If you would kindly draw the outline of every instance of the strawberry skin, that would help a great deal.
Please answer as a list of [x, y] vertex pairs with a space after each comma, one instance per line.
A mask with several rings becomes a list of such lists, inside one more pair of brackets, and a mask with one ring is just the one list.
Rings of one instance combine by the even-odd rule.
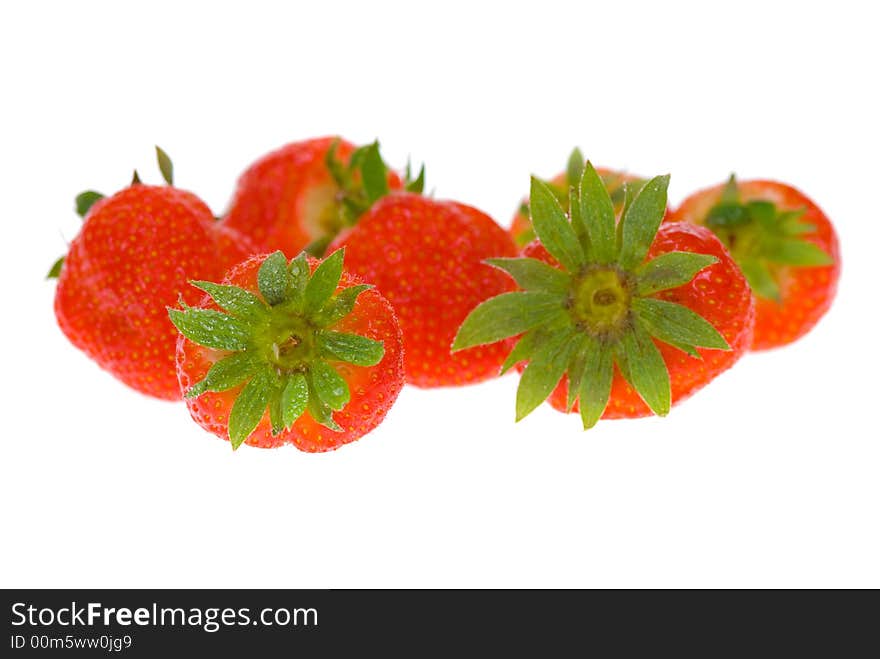
[[[726, 340], [731, 350], [698, 349], [702, 359], [697, 359], [663, 342], [655, 341], [669, 372], [673, 406], [687, 398], [730, 367], [750, 348], [755, 314], [754, 300], [745, 278], [720, 240], [708, 229], [684, 223], [669, 223], [661, 227], [648, 253], [648, 259], [674, 251], [698, 253], [716, 257], [719, 261], [699, 272], [688, 284], [657, 293], [656, 298], [680, 304], [699, 314], [715, 327]], [[610, 398], [602, 419], [641, 417], [651, 415], [651, 410], [616, 368]], [[565, 412], [568, 390], [567, 376], [563, 378], [548, 400], [555, 409]], [[537, 240], [526, 247], [522, 254], [549, 263], [555, 262]], [[577, 401], [571, 411], [580, 411]]]
[[[265, 411], [253, 431], [243, 443], [260, 448], [273, 448], [288, 444], [306, 452], [321, 452], [333, 450], [365, 435], [382, 422], [403, 387], [403, 356], [401, 331], [392, 306], [372, 287], [359, 294], [351, 312], [331, 327], [335, 331], [356, 334], [384, 344], [384, 354], [377, 364], [367, 367], [342, 362], [335, 367], [348, 385], [351, 397], [345, 408], [333, 413], [333, 418], [341, 430], [334, 431], [320, 424], [308, 413], [302, 415], [289, 427], [273, 434], [270, 412]], [[242, 390], [242, 385], [222, 391], [208, 391], [196, 397], [185, 398], [192, 418], [206, 430], [228, 441], [230, 437], [228, 426], [233, 405]], [[205, 378], [210, 368], [229, 353], [199, 345], [181, 335], [177, 343], [177, 372], [181, 388], [186, 391]], [[267, 255], [259, 255], [250, 258], [230, 270], [222, 283], [255, 293], [259, 293], [258, 272]], [[343, 271], [335, 292], [360, 284], [361, 280]], [[206, 295], [197, 308], [218, 309], [216, 304]], [[313, 273], [319, 261], [308, 258], [309, 268]]]
[[[341, 190], [326, 162], [329, 150], [335, 146], [335, 156], [346, 164], [355, 150], [354, 144], [337, 137], [321, 137], [289, 144], [264, 156], [251, 165], [239, 178], [236, 191], [227, 214], [222, 220], [223, 224], [249, 237], [262, 252], [281, 250], [291, 258], [313, 243], [331, 238], [345, 226], [346, 222], [340, 215], [339, 202]], [[389, 172], [387, 181], [392, 190], [402, 185], [396, 174]]]
[[404, 334], [406, 379], [408, 383], [421, 387], [432, 387], [465, 385], [496, 377], [507, 351], [503, 343], [479, 346], [451, 355], [450, 347], [459, 325], [472, 309], [487, 298], [512, 290], [512, 283], [504, 274], [483, 263], [487, 257], [515, 256], [516, 250], [508, 234], [488, 216], [476, 209], [456, 202], [434, 200], [408, 193], [394, 193], [377, 201], [352, 230], [339, 235], [330, 250], [345, 246], [347, 267], [364, 280], [374, 283], [395, 308]]
[[60, 327], [69, 340], [105, 369], [134, 389], [161, 399], [176, 400], [181, 397], [175, 369], [176, 330], [167, 318], [166, 305], [175, 304], [190, 278], [207, 278], [221, 275], [230, 263], [244, 259], [251, 251], [248, 241], [230, 231], [217, 229], [210, 209], [194, 194], [168, 186], [133, 185], [108, 198], [101, 199], [90, 208], [80, 233], [73, 241], [60, 273], [55, 299], [55, 312]]
[[[786, 184], [769, 180], [753, 180], [735, 182], [741, 204], [753, 202], [771, 202], [780, 212], [798, 212], [803, 231], [797, 237], [816, 246], [829, 257], [829, 263], [821, 265], [802, 265], [768, 262], [768, 269], [775, 282], [778, 292], [774, 299], [761, 294], [760, 282], [752, 282], [756, 295], [756, 317], [752, 350], [764, 350], [789, 344], [809, 332], [830, 307], [835, 296], [841, 267], [838, 239], [832, 223], [817, 205], [800, 191]], [[722, 184], [696, 192], [683, 201], [671, 215], [669, 221], [706, 225], [711, 212], [721, 199], [726, 187]], [[734, 257], [742, 264], [746, 256], [736, 243], [730, 245]], [[721, 231], [722, 239], [727, 239], [726, 232]], [[731, 231], [734, 241], [737, 233]]]

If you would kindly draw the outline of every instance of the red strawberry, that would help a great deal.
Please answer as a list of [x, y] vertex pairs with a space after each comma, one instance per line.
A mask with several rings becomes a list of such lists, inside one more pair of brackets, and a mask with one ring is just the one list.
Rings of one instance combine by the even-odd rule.
[[512, 284], [503, 274], [482, 262], [491, 256], [515, 256], [515, 248], [508, 234], [489, 217], [476, 209], [456, 202], [432, 200], [415, 194], [397, 193], [381, 199], [364, 214], [354, 228], [340, 235], [331, 245], [331, 249], [346, 247], [347, 268], [365, 280], [373, 282], [395, 307], [404, 333], [406, 378], [408, 383], [423, 387], [432, 387], [469, 384], [497, 376], [506, 351], [502, 344], [480, 346], [452, 355], [449, 350], [457, 329], [465, 317], [476, 305], [490, 297], [512, 289]]
[[[724, 337], [731, 350], [699, 348], [699, 359], [659, 340], [657, 346], [669, 372], [672, 405], [682, 401], [734, 364], [749, 347], [754, 313], [751, 293], [742, 273], [720, 241], [707, 229], [684, 223], [672, 223], [661, 226], [647, 255], [648, 260], [675, 251], [714, 256], [718, 261], [699, 271], [692, 280], [678, 287], [657, 292], [655, 298], [683, 305], [708, 321]], [[610, 402], [601, 418], [628, 418], [651, 415], [651, 410], [617, 369], [612, 384]], [[567, 411], [568, 380], [565, 375], [548, 400], [559, 411]], [[534, 241], [523, 252], [523, 256], [534, 258], [559, 267], [540, 242]], [[577, 401], [571, 411], [578, 411]]]
[[[218, 228], [208, 207], [195, 194], [169, 186], [159, 187], [135, 184], [106, 199], [93, 191], [79, 196], [76, 207], [85, 220], [81, 232], [72, 242], [67, 256], [56, 264], [49, 276], [59, 276], [54, 306], [59, 326], [72, 343], [123, 382], [146, 394], [171, 401], [181, 397], [175, 369], [176, 331], [167, 318], [165, 307], [176, 302], [188, 279], [219, 277], [232, 262], [240, 261], [250, 253], [248, 241], [228, 230]], [[170, 160], [162, 169], [170, 184]]]
[[[634, 195], [646, 181], [642, 178], [625, 172], [603, 168], [595, 168], [611, 196], [616, 216], [622, 212], [626, 195]], [[545, 181], [564, 209], [569, 206], [569, 192], [572, 187], [577, 187], [584, 167], [585, 160], [580, 150], [575, 148], [569, 158], [566, 171], [558, 174], [549, 181]], [[523, 247], [537, 238], [530, 221], [528, 197], [521, 202], [509, 231], [518, 246]], [[624, 184], [629, 184], [627, 191]]]
[[703, 386], [743, 355], [750, 340], [755, 303], [744, 278], [720, 242], [709, 231], [687, 225], [668, 225], [658, 231], [665, 212], [668, 177], [656, 177], [645, 183], [616, 224], [612, 200], [596, 170], [588, 162], [571, 199], [568, 217], [547, 185], [533, 177], [530, 197], [532, 222], [541, 242], [528, 247], [524, 258], [491, 260], [492, 264], [510, 274], [524, 290], [495, 297], [478, 306], [463, 323], [452, 349], [456, 350], [521, 335], [503, 368], [526, 361], [517, 394], [517, 421], [527, 415], [548, 397], [556, 407], [571, 411], [577, 403], [585, 429], [601, 418], [634, 417], [654, 413], [665, 416], [670, 407]]
[[376, 143], [356, 150], [352, 144], [337, 137], [324, 137], [289, 144], [266, 155], [250, 166], [241, 176], [224, 224], [248, 236], [264, 251], [282, 250], [291, 257], [306, 249], [315, 254], [322, 254], [327, 245], [340, 230], [353, 224], [374, 199], [369, 185], [398, 189], [402, 187], [401, 179], [394, 173], [385, 171], [382, 181], [364, 180], [364, 170], [375, 171], [376, 159], [380, 159]]
[[221, 285], [197, 281], [192, 284], [208, 294], [197, 307], [169, 310], [170, 317], [182, 334], [177, 347], [178, 376], [191, 414], [198, 424], [221, 438], [231, 440], [234, 449], [242, 443], [267, 449], [291, 443], [304, 452], [329, 451], [359, 438], [380, 424], [403, 386], [402, 335], [391, 305], [374, 289], [343, 271], [343, 251], [339, 250], [320, 263], [302, 254], [289, 263], [280, 251], [268, 256], [255, 256], [231, 269]]
[[758, 180], [739, 182], [732, 176], [728, 183], [700, 191], [688, 197], [670, 217], [670, 221], [688, 222], [710, 228], [722, 239], [745, 274], [757, 298], [756, 319], [752, 349], [761, 350], [786, 345], [806, 334], [828, 310], [835, 296], [840, 270], [840, 256], [837, 236], [831, 222], [815, 203], [793, 187], [776, 181]]

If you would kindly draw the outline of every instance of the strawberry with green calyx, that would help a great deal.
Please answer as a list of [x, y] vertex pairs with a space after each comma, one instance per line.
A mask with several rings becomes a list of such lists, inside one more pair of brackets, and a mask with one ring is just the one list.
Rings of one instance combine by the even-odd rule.
[[420, 193], [424, 182], [424, 170], [413, 180], [407, 170], [405, 181], [385, 166], [379, 153], [378, 142], [358, 147], [338, 137], [322, 137], [289, 144], [259, 159], [240, 176], [235, 194], [223, 223], [248, 236], [264, 251], [282, 250], [291, 258], [304, 249], [317, 256], [323, 254], [330, 241], [344, 228], [352, 226], [371, 204], [390, 190], [406, 189]]
[[[564, 396], [563, 410], [579, 409], [585, 429], [603, 418], [667, 414], [672, 405], [695, 391], [729, 366], [745, 351], [750, 337], [754, 301], [743, 277], [718, 240], [708, 230], [672, 224], [659, 230], [666, 208], [667, 175], [649, 180], [627, 206], [617, 226], [612, 200], [596, 170], [588, 162], [571, 197], [568, 217], [547, 185], [534, 177], [531, 186], [531, 219], [540, 241], [526, 251], [538, 258], [492, 259], [488, 262], [511, 275], [522, 290], [498, 296], [479, 305], [464, 321], [453, 344], [453, 351], [521, 335], [505, 362], [504, 370], [526, 361], [517, 394], [516, 419], [522, 419], [549, 397]], [[706, 253], [692, 251], [694, 246], [706, 246]]]
[[[646, 181], [642, 178], [625, 172], [603, 168], [595, 169], [612, 199], [615, 215], [619, 216], [622, 211], [625, 198], [625, 185], [629, 185], [629, 195], [634, 195]], [[576, 147], [570, 155], [565, 172], [559, 174], [548, 181], [542, 181], [548, 186], [563, 208], [569, 208], [569, 191], [578, 186], [584, 166], [585, 160], [580, 150]], [[521, 203], [510, 228], [510, 232], [515, 242], [520, 248], [535, 240], [536, 236], [529, 217], [529, 202], [526, 198]]]
[[732, 175], [727, 183], [694, 193], [670, 215], [670, 221], [690, 222], [711, 229], [726, 245], [746, 276], [757, 298], [756, 320], [752, 350], [767, 349], [787, 344], [806, 334], [829, 308], [835, 295], [840, 269], [840, 257], [837, 237], [833, 225], [815, 203], [793, 187], [774, 181], [755, 180], [739, 182]]
[[166, 186], [154, 186], [135, 183], [108, 198], [91, 190], [76, 197], [76, 210], [83, 218], [82, 229], [70, 244], [68, 253], [53, 266], [48, 276], [58, 278], [54, 307], [58, 324], [70, 341], [111, 374], [138, 391], [162, 399], [179, 400], [181, 396], [176, 374], [175, 358], [178, 333], [167, 317], [165, 307], [176, 302], [182, 290], [193, 301], [199, 299], [187, 290], [187, 279], [221, 277], [228, 267], [253, 253], [248, 239], [217, 225], [209, 208], [196, 195], [172, 186], [173, 168], [167, 154], [157, 147], [157, 157]]
[[235, 450], [243, 443], [259, 447], [275, 447], [290, 443], [307, 452], [329, 451], [359, 438], [381, 423], [403, 386], [402, 335], [391, 305], [372, 287], [343, 272], [343, 253], [340, 249], [321, 262], [302, 254], [289, 262], [280, 250], [267, 256], [255, 256], [232, 269], [222, 284], [194, 280], [191, 284], [208, 295], [198, 307], [169, 308], [168, 315], [181, 334], [178, 344], [178, 375], [191, 416], [203, 427], [230, 442]]

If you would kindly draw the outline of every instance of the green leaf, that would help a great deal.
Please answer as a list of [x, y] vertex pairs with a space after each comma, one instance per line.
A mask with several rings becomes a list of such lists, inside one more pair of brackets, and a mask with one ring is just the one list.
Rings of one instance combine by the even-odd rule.
[[644, 296], [660, 291], [681, 286], [691, 281], [698, 272], [719, 261], [715, 256], [686, 252], [671, 252], [661, 255], [640, 267], [637, 272], [637, 294]]
[[781, 296], [779, 286], [766, 264], [757, 259], [743, 259], [738, 263], [741, 269], [754, 293], [759, 297], [781, 303]]
[[347, 383], [331, 365], [321, 359], [311, 362], [310, 367], [311, 381], [313, 389], [318, 398], [332, 409], [337, 411], [343, 409], [350, 399], [350, 393]]
[[332, 141], [325, 155], [324, 161], [327, 168], [338, 187], [344, 189], [349, 186], [349, 174], [337, 155], [340, 140], [337, 138]]
[[367, 284], [360, 284], [343, 289], [339, 294], [331, 298], [320, 311], [315, 314], [313, 320], [318, 326], [325, 327], [331, 326], [349, 314], [353, 309], [360, 294], [375, 287]]
[[290, 262], [289, 267], [288, 288], [285, 296], [295, 307], [300, 308], [305, 295], [305, 291], [310, 275], [310, 269], [307, 255], [304, 251]]
[[[620, 214], [621, 219], [625, 215], [627, 210], [635, 197], [644, 185], [636, 186], [632, 185], [629, 181], [625, 181], [621, 184], [622, 192], [622, 204]], [[616, 243], [619, 249], [622, 228], [622, 222], [617, 222]]]
[[568, 379], [567, 394], [567, 402], [566, 409], [570, 412], [579, 393], [580, 383], [586, 368], [586, 360], [588, 356], [586, 353], [587, 344], [596, 342], [590, 335], [583, 334], [579, 339], [574, 339], [579, 342], [577, 346], [573, 351], [567, 370]]
[[317, 333], [317, 344], [323, 357], [343, 361], [359, 366], [372, 366], [378, 364], [384, 356], [384, 346], [382, 342], [373, 340], [359, 335], [325, 330]]
[[202, 346], [221, 350], [240, 351], [248, 347], [251, 336], [251, 327], [244, 321], [219, 311], [195, 308], [187, 308], [186, 310], [168, 309], [170, 320], [186, 338]]
[[47, 274], [45, 279], [57, 279], [60, 275], [65, 258], [65, 255], [57, 259], [53, 264]]
[[806, 234], [813, 233], [817, 230], [817, 225], [806, 222], [802, 219], [806, 212], [806, 208], [800, 208], [793, 210], [779, 211], [776, 218], [779, 232], [784, 236], [794, 237]]
[[500, 373], [503, 374], [520, 362], [529, 360], [532, 356], [537, 345], [540, 334], [538, 330], [533, 330], [526, 333], [520, 338], [503, 363]]
[[256, 371], [258, 365], [253, 355], [248, 351], [234, 353], [213, 364], [203, 379], [191, 387], [185, 394], [185, 398], [192, 398], [197, 397], [208, 391], [216, 392], [225, 391], [239, 385]]
[[522, 289], [536, 291], [542, 291], [559, 295], [567, 294], [571, 284], [571, 276], [562, 271], [534, 258], [491, 258], [486, 260], [486, 263], [504, 271], [510, 275]]
[[585, 368], [579, 384], [578, 392], [580, 413], [584, 429], [592, 428], [598, 422], [605, 410], [609, 401], [613, 377], [613, 352], [607, 347], [594, 339], [588, 342], [584, 349], [584, 356]]
[[359, 170], [362, 166], [366, 154], [369, 149], [373, 147], [373, 143], [359, 146], [350, 154], [348, 169], [351, 171]]
[[740, 200], [738, 186], [735, 174], [731, 173], [722, 191], [719, 203], [732, 205], [740, 203]]
[[410, 179], [409, 172], [408, 170], [405, 185], [405, 190], [417, 194], [422, 194], [424, 190], [425, 178], [425, 166], [423, 163], [416, 179]]
[[268, 310], [262, 300], [252, 293], [236, 286], [221, 285], [205, 281], [190, 281], [191, 285], [207, 293], [216, 304], [233, 315], [251, 323], [268, 319]]
[[638, 195], [639, 193], [648, 181], [644, 179], [633, 179], [623, 183], [621, 187], [625, 187], [626, 191], [626, 194], [630, 195], [632, 198]]
[[566, 170], [566, 181], [569, 187], [577, 187], [581, 179], [582, 173], [584, 169], [585, 161], [584, 156], [578, 147], [574, 148], [569, 157]]
[[538, 346], [523, 373], [517, 390], [516, 407], [516, 421], [521, 420], [541, 404], [552, 392], [558, 384], [568, 365], [573, 350], [578, 344], [573, 339], [577, 332], [572, 328], [568, 330], [555, 333], [547, 337], [546, 341]]
[[84, 218], [95, 203], [104, 197], [104, 195], [98, 192], [91, 190], [83, 192], [76, 196], [75, 201], [75, 206], [77, 214], [81, 217]]
[[690, 309], [680, 304], [652, 298], [635, 298], [632, 303], [632, 307], [649, 333], [659, 340], [678, 346], [680, 344], [720, 350], [731, 350], [724, 337], [704, 318]]
[[312, 274], [305, 288], [304, 299], [306, 313], [314, 313], [321, 309], [329, 300], [338, 286], [342, 274], [344, 255], [344, 247], [325, 258]]
[[624, 270], [630, 270], [640, 265], [644, 259], [652, 243], [666, 211], [669, 175], [653, 177], [641, 190], [624, 213], [621, 223], [621, 243], [618, 262]]
[[668, 338], [663, 342], [683, 352], [694, 359], [700, 360], [704, 359], [699, 352], [696, 347], [690, 344], [676, 341], [670, 338]]
[[588, 229], [582, 215], [582, 211], [578, 189], [575, 187], [571, 187], [568, 196], [570, 222], [579, 243], [585, 256], [585, 261], [589, 262], [593, 260], [592, 248], [590, 242]]
[[284, 301], [289, 282], [288, 262], [284, 254], [280, 250], [271, 254], [264, 260], [259, 269], [257, 280], [259, 291], [268, 304], [274, 306]]
[[[519, 233], [515, 237], [515, 242], [516, 246], [521, 248], [527, 245], [536, 239], [536, 236], [533, 229], [530, 225], [529, 227]], [[528, 215], [528, 210], [527, 206], [524, 214]]]
[[629, 383], [632, 383], [632, 379], [626, 353], [621, 345], [622, 344], [618, 341], [611, 345], [613, 360], [624, 379]]
[[576, 234], [552, 190], [538, 178], [531, 177], [530, 206], [532, 224], [536, 234], [547, 251], [569, 271], [576, 274], [585, 263], [585, 256]]
[[307, 408], [309, 397], [309, 390], [306, 377], [301, 373], [294, 373], [288, 378], [287, 382], [282, 391], [280, 402], [284, 427], [288, 429], [297, 421]]
[[815, 244], [806, 240], [786, 238], [788, 239], [778, 239], [765, 242], [762, 249], [762, 256], [768, 260], [780, 264], [807, 267], [814, 267], [830, 265], [834, 262], [829, 254]]
[[303, 252], [316, 258], [321, 258], [325, 253], [334, 236], [330, 235], [324, 235], [314, 240], [303, 248]]
[[609, 194], [603, 182], [596, 172], [592, 164], [588, 162], [584, 170], [580, 183], [580, 189], [579, 193], [582, 217], [586, 229], [593, 258], [599, 263], [607, 264], [614, 262], [616, 247], [616, 230], [614, 208]]
[[630, 330], [624, 333], [620, 340], [620, 348], [625, 356], [630, 383], [653, 412], [661, 417], [668, 414], [671, 404], [671, 388], [668, 370], [661, 354], [648, 333], [643, 328], [637, 321]]
[[277, 386], [272, 388], [268, 403], [270, 418], [271, 431], [273, 436], [279, 435], [284, 429], [283, 418], [281, 406], [281, 389]]
[[316, 422], [336, 432], [341, 432], [342, 428], [336, 423], [332, 416], [332, 411], [329, 406], [320, 401], [315, 393], [311, 390], [307, 406], [309, 413]]
[[266, 410], [273, 387], [274, 374], [267, 367], [257, 371], [252, 378], [245, 386], [235, 401], [230, 412], [228, 427], [229, 435], [233, 450], [237, 449], [250, 435], [260, 422]]
[[777, 232], [779, 228], [777, 224], [777, 209], [774, 203], [766, 200], [754, 200], [747, 203], [745, 207], [748, 217], [761, 227], [765, 232], [772, 235]]
[[492, 343], [521, 333], [565, 315], [560, 296], [542, 292], [527, 291], [501, 294], [480, 304], [467, 316], [459, 329], [452, 346], [452, 352], [475, 346]]
[[136, 169], [134, 169], [132, 177], [130, 186], [131, 185], [135, 185], [142, 184], [142, 182]]
[[368, 199], [371, 204], [380, 198], [388, 194], [387, 168], [381, 157], [379, 147], [378, 140], [369, 145], [364, 152], [363, 159], [361, 166], [361, 172], [365, 191]]
[[706, 225], [713, 230], [724, 229], [735, 229], [750, 224], [752, 219], [746, 207], [738, 203], [732, 204], [721, 203], [711, 208], [706, 218]]
[[168, 185], [173, 185], [173, 165], [171, 160], [167, 153], [158, 146], [155, 147], [158, 165], [163, 178]]

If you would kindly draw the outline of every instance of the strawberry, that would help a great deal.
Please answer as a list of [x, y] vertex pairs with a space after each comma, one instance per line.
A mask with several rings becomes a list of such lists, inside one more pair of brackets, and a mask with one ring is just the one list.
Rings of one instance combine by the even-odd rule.
[[515, 256], [516, 250], [508, 234], [489, 217], [475, 208], [451, 201], [438, 201], [410, 193], [396, 193], [380, 199], [361, 218], [355, 227], [341, 234], [331, 245], [331, 250], [345, 247], [348, 267], [364, 280], [373, 282], [395, 307], [404, 333], [406, 378], [408, 383], [422, 387], [433, 387], [470, 384], [497, 376], [506, 352], [503, 344], [478, 346], [454, 355], [450, 353], [450, 345], [461, 322], [475, 306], [489, 297], [512, 290], [512, 283], [502, 274], [482, 261], [493, 256]]
[[598, 419], [668, 414], [670, 407], [695, 391], [733, 364], [748, 349], [754, 312], [753, 299], [744, 277], [719, 241], [706, 229], [672, 223], [658, 231], [665, 213], [668, 175], [648, 180], [631, 202], [627, 202], [617, 226], [612, 199], [598, 173], [588, 161], [571, 195], [568, 217], [549, 186], [533, 177], [530, 196], [531, 219], [540, 243], [527, 248], [524, 258], [492, 258], [489, 263], [509, 274], [522, 289], [486, 300], [467, 317], [454, 340], [453, 351], [521, 335], [505, 361], [504, 370], [526, 361], [517, 393], [516, 419], [522, 419], [548, 398], [562, 410], [579, 409], [585, 429], [594, 425]]
[[59, 326], [72, 343], [121, 381], [139, 391], [161, 399], [179, 400], [181, 395], [176, 375], [175, 358], [177, 332], [166, 316], [165, 307], [174, 303], [190, 278], [219, 277], [231, 263], [244, 259], [251, 251], [247, 240], [230, 230], [218, 227], [209, 208], [195, 194], [172, 187], [171, 160], [157, 147], [161, 168], [168, 186], [153, 186], [136, 183], [108, 198], [90, 190], [77, 198], [77, 210], [84, 220], [81, 231], [71, 243], [68, 254], [54, 265], [49, 275], [58, 279], [54, 308]]
[[[576, 147], [569, 157], [566, 171], [559, 174], [548, 181], [544, 181], [553, 192], [560, 204], [565, 208], [569, 206], [569, 192], [572, 187], [577, 187], [584, 167], [585, 160], [580, 150]], [[603, 168], [595, 168], [612, 198], [615, 214], [619, 216], [622, 210], [625, 196], [625, 184], [629, 184], [629, 193], [634, 194], [646, 182], [643, 178], [620, 171]], [[521, 203], [513, 219], [510, 231], [515, 243], [520, 247], [524, 247], [536, 238], [529, 216], [529, 205], [527, 197]]]
[[288, 263], [282, 252], [252, 257], [232, 269], [220, 285], [204, 281], [192, 281], [193, 286], [207, 294], [198, 306], [169, 309], [168, 314], [181, 333], [177, 346], [178, 375], [191, 416], [203, 428], [230, 442], [234, 450], [243, 443], [267, 449], [289, 443], [306, 452], [329, 451], [356, 440], [376, 427], [383, 419], [403, 387], [403, 364], [401, 331], [391, 305], [374, 288], [343, 271], [343, 250], [338, 250], [321, 262], [302, 254]]
[[788, 344], [806, 334], [828, 310], [835, 296], [841, 266], [837, 235], [831, 222], [815, 203], [795, 188], [775, 181], [757, 180], [738, 182], [732, 175], [728, 182], [694, 193], [683, 202], [668, 219], [705, 226], [714, 231], [729, 249], [746, 276], [757, 298], [753, 350], [763, 350]]
[[[304, 249], [317, 255], [321, 255], [333, 237], [342, 229], [352, 225], [384, 189], [399, 189], [403, 185], [398, 175], [388, 171], [382, 166], [377, 143], [359, 148], [338, 137], [324, 137], [289, 144], [259, 159], [241, 175], [229, 211], [223, 220], [224, 224], [248, 236], [264, 251], [282, 250], [292, 258]], [[417, 181], [407, 181], [408, 189], [421, 190]], [[369, 178], [374, 172], [380, 172], [381, 179]]]

